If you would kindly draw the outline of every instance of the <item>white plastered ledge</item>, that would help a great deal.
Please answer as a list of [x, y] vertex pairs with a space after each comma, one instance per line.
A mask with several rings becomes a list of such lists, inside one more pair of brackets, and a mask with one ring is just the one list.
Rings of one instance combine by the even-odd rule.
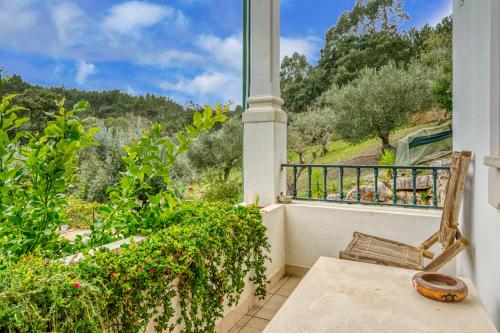
[[500, 156], [486, 156], [484, 159], [484, 164], [490, 167], [500, 169]]

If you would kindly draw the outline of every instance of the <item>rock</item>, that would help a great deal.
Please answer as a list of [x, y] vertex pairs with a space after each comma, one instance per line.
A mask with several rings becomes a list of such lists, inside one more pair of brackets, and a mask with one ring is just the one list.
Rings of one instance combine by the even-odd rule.
[[[360, 187], [360, 201], [374, 202], [375, 190], [375, 185], [364, 185]], [[392, 196], [392, 193], [388, 187], [382, 182], [378, 182], [378, 194], [379, 202], [384, 202], [390, 200]], [[346, 200], [351, 201], [357, 201], [357, 192], [356, 187], [348, 192], [347, 197], [346, 195]]]
[[327, 200], [332, 201], [337, 201], [341, 200], [341, 198], [340, 194], [330, 194], [327, 196]]
[[448, 158], [446, 159], [442, 159], [433, 161], [429, 163], [429, 166], [438, 167], [447, 167], [451, 166], [452, 160], [453, 159]]
[[[428, 206], [432, 205], [433, 201], [433, 198], [432, 193], [428, 194], [429, 195], [424, 196], [425, 193], [429, 193], [429, 191], [418, 191], [417, 194], [417, 205], [424, 206]], [[398, 191], [397, 194], [398, 200], [398, 204], [413, 205], [413, 191]]]
[[[423, 176], [417, 176], [416, 181], [416, 189], [419, 190], [427, 190], [432, 188], [433, 186], [433, 179], [432, 175], [427, 175]], [[413, 191], [413, 178], [411, 177], [398, 177], [397, 180], [397, 190], [400, 191], [405, 190], [409, 190]]]

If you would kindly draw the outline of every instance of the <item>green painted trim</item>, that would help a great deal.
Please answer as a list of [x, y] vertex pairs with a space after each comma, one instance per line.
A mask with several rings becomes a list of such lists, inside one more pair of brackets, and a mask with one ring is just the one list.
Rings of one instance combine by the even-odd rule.
[[247, 101], [249, 94], [250, 70], [249, 52], [250, 50], [250, 0], [243, 0], [243, 60], [242, 87], [242, 103], [243, 111], [246, 111], [247, 107]]

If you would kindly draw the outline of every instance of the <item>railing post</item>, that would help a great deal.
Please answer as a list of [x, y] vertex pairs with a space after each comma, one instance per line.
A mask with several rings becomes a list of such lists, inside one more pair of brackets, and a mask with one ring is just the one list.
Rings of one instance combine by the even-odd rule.
[[396, 205], [397, 205], [398, 198], [397, 195], [397, 174], [398, 176], [397, 168], [392, 168], [393, 180], [393, 204]]
[[360, 180], [361, 170], [360, 168], [356, 168], [356, 184], [357, 188], [356, 197], [357, 202], [360, 202], [361, 200], [360, 184]]
[[344, 201], [344, 193], [343, 184], [344, 172], [344, 168], [342, 167], [340, 167], [339, 172], [339, 176], [340, 180], [339, 181], [340, 199], [342, 201]]
[[312, 197], [312, 167], [310, 166], [308, 166], [308, 198], [311, 199]]
[[374, 179], [375, 185], [374, 200], [375, 204], [377, 204], [379, 203], [378, 190], [378, 182], [379, 170], [378, 168], [374, 168]]
[[323, 167], [323, 198], [326, 202], [328, 196], [327, 191], [327, 181], [328, 169], [325, 165], [325, 167]]
[[433, 198], [433, 204], [434, 208], [438, 208], [438, 189], [437, 178], [438, 180], [437, 173], [437, 169], [433, 169], [433, 189], [434, 193]]
[[416, 207], [417, 205], [417, 171], [414, 167], [412, 170], [412, 176], [413, 194], [413, 206]]
[[292, 194], [294, 199], [298, 198], [297, 197], [297, 168], [295, 165], [293, 168], [293, 185]]

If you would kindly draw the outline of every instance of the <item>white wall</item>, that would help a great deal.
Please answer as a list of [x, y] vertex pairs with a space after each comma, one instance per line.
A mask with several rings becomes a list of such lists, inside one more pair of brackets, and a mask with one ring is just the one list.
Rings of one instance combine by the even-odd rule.
[[[286, 259], [287, 265], [307, 267], [311, 267], [320, 256], [338, 258], [339, 252], [345, 249], [352, 239], [353, 232], [357, 231], [417, 246], [438, 230], [440, 221], [440, 211], [399, 208], [388, 208], [382, 207], [317, 203], [304, 204], [300, 203], [286, 205]], [[455, 273], [455, 263], [453, 262], [444, 267], [443, 271], [451, 274]], [[436, 245], [431, 250], [437, 254], [441, 253], [440, 246]]]
[[462, 213], [463, 234], [471, 241], [471, 245], [458, 264], [459, 274], [469, 277], [473, 280], [496, 325], [500, 330], [500, 211], [488, 204], [488, 186], [500, 186], [500, 182], [493, 184], [495, 177], [489, 178], [489, 168], [483, 164], [483, 157], [494, 153], [492, 139], [499, 136], [493, 135], [492, 114], [498, 113], [499, 75], [499, 49], [500, 31], [498, 21], [500, 17], [500, 0], [465, 0], [462, 8], [460, 0], [454, 0], [454, 114], [453, 118], [454, 144], [456, 150], [468, 149], [475, 154], [466, 188]]

